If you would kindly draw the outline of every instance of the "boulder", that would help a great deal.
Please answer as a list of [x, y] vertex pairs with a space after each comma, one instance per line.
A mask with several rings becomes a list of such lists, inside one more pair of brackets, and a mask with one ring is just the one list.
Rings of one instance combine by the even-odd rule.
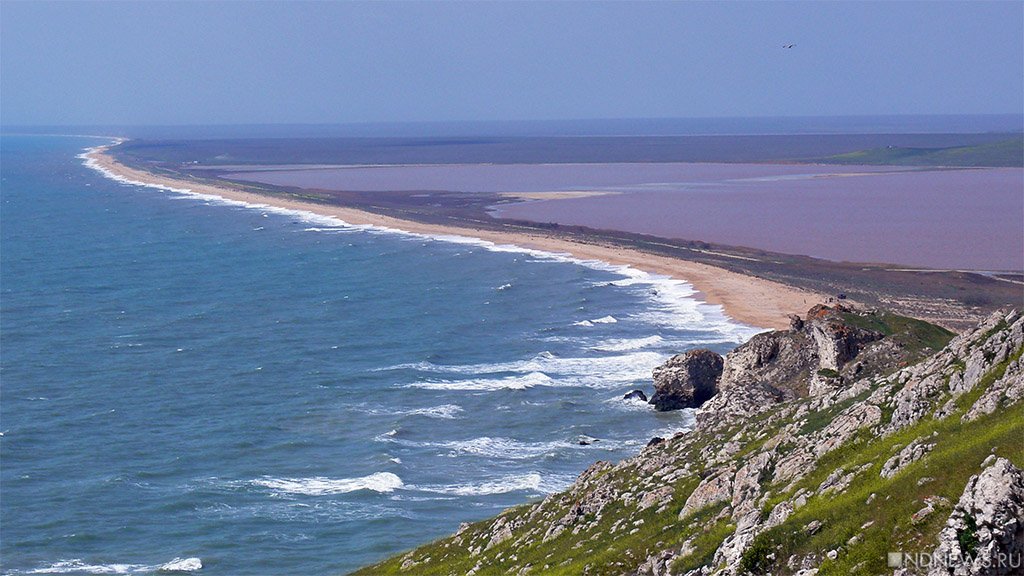
[[782, 397], [791, 398], [804, 395], [807, 385], [807, 374], [816, 369], [817, 359], [815, 347], [805, 333], [792, 331], [773, 331], [758, 334], [726, 355], [720, 385], [721, 390], [729, 388], [751, 388], [760, 384], [769, 386], [777, 390]]
[[624, 400], [637, 399], [644, 402], [648, 401], [646, 394], [642, 390], [636, 389], [624, 395], [623, 398]]
[[696, 349], [673, 357], [664, 364], [653, 370], [655, 392], [650, 401], [658, 411], [667, 411], [685, 408], [698, 408], [718, 392], [718, 381], [723, 371], [723, 357], [714, 352], [706, 349]]
[[940, 558], [965, 558], [968, 562], [938, 563], [929, 572], [929, 576], [990, 574], [995, 575], [1020, 574], [1024, 555], [1024, 472], [1004, 458], [998, 458], [980, 473], [969, 480], [960, 499], [940, 534], [940, 543], [934, 554]]
[[818, 369], [838, 371], [851, 360], [868, 344], [884, 337], [882, 333], [857, 327], [846, 322], [839, 314], [847, 309], [839, 307], [832, 309], [819, 305], [811, 310], [805, 327], [816, 345], [819, 362]]

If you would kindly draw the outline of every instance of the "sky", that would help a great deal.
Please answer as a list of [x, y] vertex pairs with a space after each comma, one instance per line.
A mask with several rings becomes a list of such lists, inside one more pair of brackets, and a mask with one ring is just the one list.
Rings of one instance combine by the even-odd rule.
[[1000, 114], [1024, 112], [1024, 2], [626, 2], [372, 2], [25, 2], [2, 0], [0, 4], [0, 121], [5, 125], [88, 125], [317, 123], [540, 120], [599, 118], [658, 118], [940, 114]]

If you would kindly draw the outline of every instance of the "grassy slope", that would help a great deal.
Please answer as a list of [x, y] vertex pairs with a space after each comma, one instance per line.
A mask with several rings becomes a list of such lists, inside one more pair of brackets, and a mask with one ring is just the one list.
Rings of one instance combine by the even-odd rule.
[[[928, 418], [894, 435], [878, 438], [863, 434], [852, 443], [826, 455], [819, 463], [817, 469], [799, 482], [789, 494], [816, 487], [835, 469], [851, 470], [865, 464], [872, 465], [867, 471], [856, 476], [854, 481], [843, 493], [813, 497], [781, 525], [760, 535], [744, 558], [744, 567], [754, 573], [766, 572], [774, 567], [767, 557], [771, 552], [780, 558], [842, 548], [842, 553], [834, 560], [825, 560], [818, 574], [874, 574], [886, 572], [886, 553], [890, 551], [925, 552], [935, 548], [938, 534], [969, 478], [980, 470], [981, 462], [991, 454], [1006, 457], [1018, 466], [1024, 466], [1024, 404], [1017, 404], [1007, 411], [962, 424], [960, 418], [987, 387], [1001, 376], [1009, 362], [1020, 356], [1021, 351], [998, 366], [971, 392], [959, 398], [957, 412], [941, 421]], [[884, 462], [914, 439], [933, 436], [934, 450], [925, 457], [904, 469], [891, 479], [882, 478], [879, 473]], [[914, 523], [911, 517], [925, 506], [925, 498], [942, 496], [950, 505], [939, 504], [935, 512]], [[822, 529], [811, 537], [803, 530], [813, 519], [822, 523]], [[876, 494], [871, 505], [865, 504], [871, 494]]]
[[[814, 495], [781, 525], [760, 535], [742, 561], [752, 573], [787, 571], [771, 559], [838, 549], [841, 553], [833, 560], [825, 560], [820, 574], [871, 574], [885, 571], [886, 551], [921, 552], [935, 548], [937, 535], [950, 511], [949, 505], [938, 504], [935, 512], [916, 523], [910, 517], [925, 506], [925, 498], [939, 496], [955, 504], [969, 477], [978, 472], [981, 462], [992, 452], [1024, 467], [1024, 403], [962, 425], [960, 418], [981, 394], [1024, 349], [1019, 351], [988, 373], [979, 385], [959, 398], [957, 412], [940, 421], [929, 417], [891, 436], [877, 437], [865, 431], [850, 442], [825, 456], [816, 464], [816, 469], [792, 487], [774, 485], [770, 477], [761, 480], [765, 490], [774, 493], [761, 511], [765, 514], [799, 490], [815, 490], [832, 471], [870, 464], [870, 468], [856, 475], [850, 487], [838, 494]], [[566, 514], [574, 502], [565, 496], [549, 498], [544, 514], [537, 514], [516, 531], [517, 536], [534, 530], [536, 535], [522, 541], [515, 537], [484, 551], [493, 520], [473, 524], [459, 535], [434, 542], [362, 570], [356, 574], [463, 574], [476, 567], [476, 574], [506, 574], [530, 565], [530, 573], [555, 574], [620, 574], [634, 569], [648, 555], [688, 543], [693, 552], [672, 561], [674, 574], [712, 562], [715, 550], [735, 528], [719, 503], [679, 521], [678, 511], [702, 478], [702, 449], [736, 436], [741, 446], [734, 458], [740, 459], [756, 450], [790, 422], [776, 416], [789, 405], [781, 405], [713, 438], [694, 437], [668, 445], [676, 462], [690, 462], [695, 468], [675, 481], [671, 504], [659, 510], [656, 505], [640, 512], [616, 499], [602, 511], [601, 521], [574, 535], [570, 529], [545, 543], [541, 539], [552, 521]], [[878, 475], [883, 463], [913, 439], [929, 436], [936, 448], [889, 480]], [[644, 492], [644, 479], [633, 466], [604, 472], [603, 480], [617, 492]], [[824, 427], [848, 405], [863, 400], [865, 394], [833, 407], [804, 416], [801, 433]], [[534, 509], [528, 504], [503, 513], [509, 521], [529, 515]], [[814, 519], [823, 525], [812, 537], [803, 528]], [[407, 559], [418, 563], [404, 571], [400, 567]], [[776, 449], [782, 455], [788, 450], [784, 444]], [[875, 494], [872, 505], [865, 504], [871, 494]], [[625, 529], [611, 529], [625, 521]], [[468, 551], [479, 546], [476, 555]]]
[[852, 325], [869, 330], [873, 330], [892, 338], [902, 346], [907, 356], [907, 363], [911, 364], [944, 348], [956, 334], [939, 326], [920, 320], [883, 311], [877, 314], [863, 315], [852, 313], [842, 313], [843, 320]]
[[902, 165], [911, 166], [951, 166], [974, 167], [1024, 167], [1024, 137], [994, 143], [971, 146], [944, 148], [878, 148], [836, 155], [816, 160], [820, 162], [834, 164]]

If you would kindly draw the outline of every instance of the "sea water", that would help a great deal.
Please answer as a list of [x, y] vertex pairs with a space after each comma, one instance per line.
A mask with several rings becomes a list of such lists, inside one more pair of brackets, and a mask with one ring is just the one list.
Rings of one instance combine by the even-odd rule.
[[724, 318], [720, 309], [696, 301], [690, 285], [624, 268], [461, 238], [437, 238], [348, 225], [340, 221], [113, 181], [82, 163], [80, 152], [105, 140], [74, 137], [4, 136], [0, 196], [0, 475], [0, 571], [4, 574], [137, 574], [202, 570], [205, 575], [340, 574], [453, 532], [461, 522], [477, 520], [564, 488], [593, 461], [631, 457], [653, 436], [684, 430], [693, 422], [691, 412], [656, 413], [645, 403], [621, 400], [634, 387], [650, 389], [650, 370], [672, 354], [699, 346], [725, 352], [756, 331]]

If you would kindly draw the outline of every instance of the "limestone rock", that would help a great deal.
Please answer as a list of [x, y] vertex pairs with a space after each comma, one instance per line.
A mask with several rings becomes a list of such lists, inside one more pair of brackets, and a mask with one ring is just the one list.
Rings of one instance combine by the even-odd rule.
[[805, 335], [799, 332], [783, 331], [774, 331], [758, 334], [728, 354], [725, 358], [720, 386], [722, 390], [740, 387], [749, 387], [759, 384], [768, 384], [779, 390], [792, 390], [790, 397], [796, 397], [799, 389], [806, 386], [802, 382], [817, 361], [815, 350]]
[[1024, 556], [1024, 472], [1005, 459], [1000, 458], [970, 479], [940, 535], [940, 543], [935, 552], [937, 557], [974, 558], [971, 562], [936, 563], [929, 572], [929, 576], [1005, 575], [1020, 573]]
[[869, 343], [883, 338], [883, 334], [854, 326], [842, 320], [838, 313], [845, 310], [839, 307], [833, 309], [823, 306], [817, 306], [809, 312], [806, 328], [816, 345], [819, 363], [818, 368], [839, 372], [847, 362], [851, 360]]
[[690, 514], [713, 504], [732, 500], [732, 480], [735, 473], [734, 469], [728, 468], [704, 479], [691, 494], [684, 505], [679, 515], [681, 519]]
[[[869, 375], [893, 367], [900, 356], [899, 346], [884, 339], [882, 333], [858, 327], [846, 320], [848, 314], [870, 315], [840, 306], [832, 308], [818, 305], [809, 311], [806, 320], [792, 318], [790, 330], [779, 330], [758, 334], [725, 356], [719, 386], [720, 393], [705, 407], [705, 411], [717, 410], [722, 416], [758, 413], [775, 404], [802, 397], [841, 394], [856, 380], [866, 389]], [[865, 358], [852, 364], [840, 375], [850, 361], [861, 357]]]
[[641, 498], [638, 505], [641, 510], [648, 508], [656, 504], [661, 505], [671, 500], [674, 490], [673, 486], [663, 486], [663, 487], [653, 490], [644, 494]]
[[916, 439], [902, 449], [899, 453], [888, 460], [883, 465], [880, 474], [882, 478], [891, 478], [897, 474], [902, 469], [925, 456], [934, 447], [934, 443], [926, 443], [920, 439]]
[[723, 358], [718, 354], [706, 349], [696, 349], [673, 357], [664, 364], [653, 370], [655, 392], [650, 401], [658, 411], [666, 411], [699, 407], [718, 392], [718, 380], [723, 370]]

